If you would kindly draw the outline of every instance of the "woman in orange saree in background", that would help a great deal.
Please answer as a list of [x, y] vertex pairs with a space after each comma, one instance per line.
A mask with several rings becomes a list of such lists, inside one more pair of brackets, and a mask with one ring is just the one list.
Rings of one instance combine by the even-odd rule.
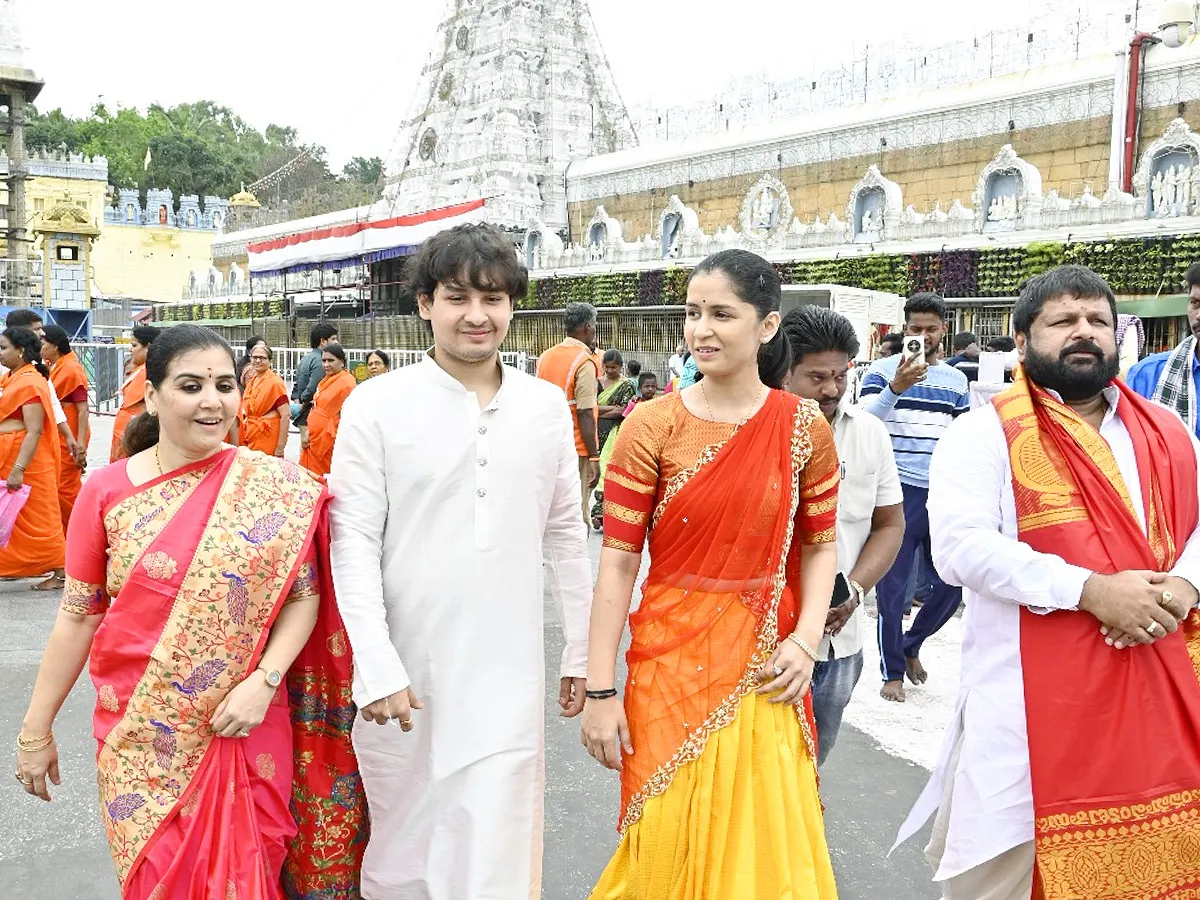
[[70, 430], [81, 449], [78, 459], [69, 452], [65, 437], [60, 434], [59, 498], [64, 533], [67, 527], [73, 506], [82, 485], [82, 474], [86, 467], [89, 432], [88, 399], [88, 375], [72, 349], [67, 331], [58, 326], [46, 326], [41, 351], [43, 360], [50, 369], [50, 382], [60, 401]]
[[[789, 350], [779, 331], [780, 280], [768, 263], [745, 251], [723, 251], [700, 264], [689, 282], [685, 333], [705, 379], [693, 387], [636, 407], [617, 437], [606, 486], [604, 542], [592, 615], [583, 741], [594, 758], [621, 771], [620, 845], [591, 896], [595, 900], [669, 897], [673, 900], [829, 900], [836, 896], [816, 782], [816, 742], [808, 688], [832, 590], [836, 560], [834, 537], [839, 466], [831, 430], [814, 404], [774, 389], [790, 369]], [[648, 531], [651, 564], [640, 605], [629, 621], [632, 636], [623, 709], [614, 684], [617, 651]]]
[[271, 368], [272, 352], [265, 342], [260, 341], [250, 350], [247, 380], [239, 417], [239, 442], [241, 446], [282, 458], [287, 441], [290, 408], [287, 388], [281, 377]]
[[97, 698], [94, 720], [102, 815], [124, 900], [280, 900], [284, 897], [358, 898], [358, 869], [366, 839], [365, 809], [349, 736], [355, 712], [350, 697], [351, 662], [328, 576], [327, 492], [294, 465], [222, 445], [240, 401], [231, 350], [215, 333], [186, 324], [164, 332], [149, 356], [148, 414], [134, 421], [126, 439], [133, 456], [90, 476], [81, 492], [69, 530], [68, 582], [19, 739], [18, 774], [28, 793], [49, 799], [48, 783], [60, 783], [52, 721], [88, 656]]
[[319, 477], [324, 477], [330, 470], [342, 405], [356, 384], [355, 378], [346, 369], [346, 357], [343, 348], [336, 344], [330, 344], [322, 349], [322, 362], [325, 374], [314, 396], [307, 423], [307, 439], [302, 441], [300, 465]]
[[50, 402], [50, 387], [41, 358], [41, 340], [28, 328], [9, 328], [0, 335], [0, 363], [10, 371], [0, 379], [0, 477], [5, 478], [8, 492], [28, 486], [31, 492], [16, 520], [7, 546], [0, 549], [0, 577], [16, 578], [45, 575], [63, 566], [65, 550], [62, 520], [58, 497], [59, 461], [59, 439]]
[[148, 349], [159, 333], [159, 329], [149, 326], [140, 326], [133, 329], [130, 345], [130, 355], [135, 369], [122, 384], [121, 393], [121, 404], [114, 421], [112, 439], [110, 450], [110, 463], [127, 455], [123, 447], [123, 437], [130, 422], [145, 409], [146, 372], [145, 368]]

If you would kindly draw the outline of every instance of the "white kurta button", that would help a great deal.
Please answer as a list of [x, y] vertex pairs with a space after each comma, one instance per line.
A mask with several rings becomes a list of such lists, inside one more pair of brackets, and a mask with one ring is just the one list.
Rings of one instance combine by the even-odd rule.
[[477, 496], [481, 498], [486, 497], [487, 493], [486, 489], [480, 488], [477, 492]]
[[486, 466], [487, 464], [487, 459], [485, 458], [480, 457], [477, 461], [479, 466]]
[[486, 435], [488, 430], [486, 426], [481, 425], [478, 429], [478, 433], [482, 435]]

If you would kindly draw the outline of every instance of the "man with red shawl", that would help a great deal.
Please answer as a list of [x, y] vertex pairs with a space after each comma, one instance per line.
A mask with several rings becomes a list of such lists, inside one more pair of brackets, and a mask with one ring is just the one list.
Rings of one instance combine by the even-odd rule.
[[987, 405], [960, 418], [941, 440], [931, 462], [930, 516], [933, 559], [944, 580], [965, 588], [962, 685], [941, 761], [899, 837], [906, 838], [937, 808], [928, 855], [945, 898], [968, 900], [1182, 900], [1200, 895], [1200, 613], [1196, 609], [1200, 579], [1197, 482], [1199, 444], [1175, 414], [1139, 397], [1118, 379], [1115, 296], [1102, 278], [1082, 266], [1064, 266], [1028, 280], [1013, 311], [1013, 325], [1021, 360], [1012, 386]]

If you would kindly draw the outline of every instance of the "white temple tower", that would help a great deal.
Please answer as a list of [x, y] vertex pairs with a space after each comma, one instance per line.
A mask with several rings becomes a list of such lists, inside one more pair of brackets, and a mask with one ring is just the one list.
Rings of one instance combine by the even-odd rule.
[[440, 207], [481, 197], [488, 198], [488, 220], [503, 227], [524, 229], [539, 221], [556, 230], [568, 223], [564, 173], [572, 160], [637, 145], [633, 129], [600, 44], [586, 0], [450, 0], [429, 61], [419, 79], [409, 116], [402, 124], [388, 164], [384, 198], [396, 215]]

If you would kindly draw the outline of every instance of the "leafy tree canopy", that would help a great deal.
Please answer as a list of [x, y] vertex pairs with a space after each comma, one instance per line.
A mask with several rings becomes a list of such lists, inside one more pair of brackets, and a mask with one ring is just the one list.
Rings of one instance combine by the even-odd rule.
[[230, 109], [207, 100], [166, 108], [154, 104], [143, 113], [135, 108], [111, 108], [100, 99], [85, 118], [71, 118], [58, 109], [44, 113], [30, 106], [25, 141], [28, 149], [64, 150], [108, 158], [110, 183], [116, 188], [171, 189], [177, 197], [188, 194], [230, 197], [244, 186], [274, 175], [255, 191], [262, 203], [302, 217], [369, 203], [377, 199], [383, 184], [383, 162], [379, 157], [351, 159], [340, 175], [330, 171], [324, 146], [301, 144], [296, 128], [270, 124], [260, 133]]

